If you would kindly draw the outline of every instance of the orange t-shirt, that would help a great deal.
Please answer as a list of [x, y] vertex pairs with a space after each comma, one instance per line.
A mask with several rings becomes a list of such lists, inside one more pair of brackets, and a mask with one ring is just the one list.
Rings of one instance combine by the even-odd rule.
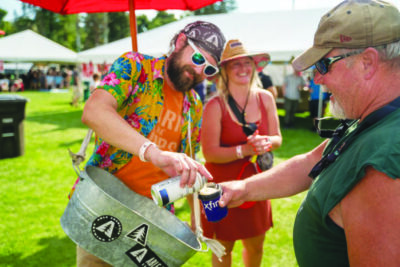
[[[172, 88], [165, 82], [163, 88], [165, 100], [162, 112], [159, 120], [152, 131], [149, 133], [148, 139], [153, 142], [162, 150], [177, 152], [180, 147], [181, 138], [181, 134], [183, 99], [183, 93], [177, 91]], [[148, 162], [142, 162], [138, 156], [133, 156], [130, 162], [123, 167], [114, 174], [117, 177], [122, 181], [132, 190], [141, 195], [151, 198], [151, 187], [152, 185], [168, 178], [168, 175], [159, 168]]]

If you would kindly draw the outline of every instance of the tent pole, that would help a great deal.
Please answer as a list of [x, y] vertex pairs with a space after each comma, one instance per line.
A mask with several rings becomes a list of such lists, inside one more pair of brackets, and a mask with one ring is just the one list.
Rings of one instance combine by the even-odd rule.
[[135, 0], [129, 0], [129, 4], [130, 22], [131, 35], [132, 43], [132, 51], [137, 52], [138, 49], [137, 44], [137, 27], [136, 23], [135, 6]]

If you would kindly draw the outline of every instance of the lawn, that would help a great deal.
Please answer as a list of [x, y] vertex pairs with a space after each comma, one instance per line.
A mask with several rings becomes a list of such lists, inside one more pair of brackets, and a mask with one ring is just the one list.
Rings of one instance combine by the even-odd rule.
[[[0, 159], [0, 241], [0, 266], [75, 266], [75, 245], [64, 233], [60, 225], [59, 220], [68, 202], [67, 195], [76, 178], [68, 153], [68, 148], [75, 152], [79, 150], [82, 141], [87, 131], [86, 126], [82, 124], [80, 120], [83, 104], [79, 108], [70, 107], [71, 93], [29, 92], [17, 93], [28, 100], [26, 107], [26, 117], [24, 121], [25, 153], [21, 156], [13, 158]], [[297, 266], [292, 246], [292, 230], [294, 217], [305, 193], [293, 197], [272, 201], [274, 221], [274, 228], [267, 233], [264, 247], [263, 266]], [[315, 133], [309, 130], [311, 123], [307, 117], [308, 112], [297, 116], [297, 129], [282, 130], [283, 136], [283, 146], [275, 152], [275, 165], [293, 156], [309, 150], [322, 141]], [[211, 252], [205, 253], [199, 252], [188, 261], [184, 266], [211, 266]], [[187, 204], [183, 201], [177, 201], [177, 215], [181, 220], [189, 221], [189, 210]], [[235, 247], [233, 258], [234, 266], [243, 266], [241, 258], [241, 245], [238, 241]], [[93, 139], [87, 151], [93, 150]]]

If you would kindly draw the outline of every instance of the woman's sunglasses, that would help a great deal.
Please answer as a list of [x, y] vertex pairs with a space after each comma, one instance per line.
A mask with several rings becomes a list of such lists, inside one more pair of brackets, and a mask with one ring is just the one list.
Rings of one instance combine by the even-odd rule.
[[208, 62], [208, 61], [205, 57], [198, 49], [193, 43], [190, 39], [188, 39], [188, 43], [194, 51], [191, 58], [194, 65], [201, 66], [205, 64], [204, 70], [203, 71], [205, 75], [209, 77], [214, 75], [218, 73], [218, 68]]

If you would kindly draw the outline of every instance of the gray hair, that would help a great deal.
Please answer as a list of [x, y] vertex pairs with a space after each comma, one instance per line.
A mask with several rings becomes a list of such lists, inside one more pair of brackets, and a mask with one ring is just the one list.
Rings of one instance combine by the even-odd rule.
[[[400, 40], [395, 42], [387, 44], [371, 47], [378, 51], [379, 59], [387, 64], [392, 68], [400, 68]], [[352, 51], [360, 51], [360, 52], [365, 49], [361, 49], [357, 48], [358, 49], [342, 49], [342, 50], [347, 52]]]

